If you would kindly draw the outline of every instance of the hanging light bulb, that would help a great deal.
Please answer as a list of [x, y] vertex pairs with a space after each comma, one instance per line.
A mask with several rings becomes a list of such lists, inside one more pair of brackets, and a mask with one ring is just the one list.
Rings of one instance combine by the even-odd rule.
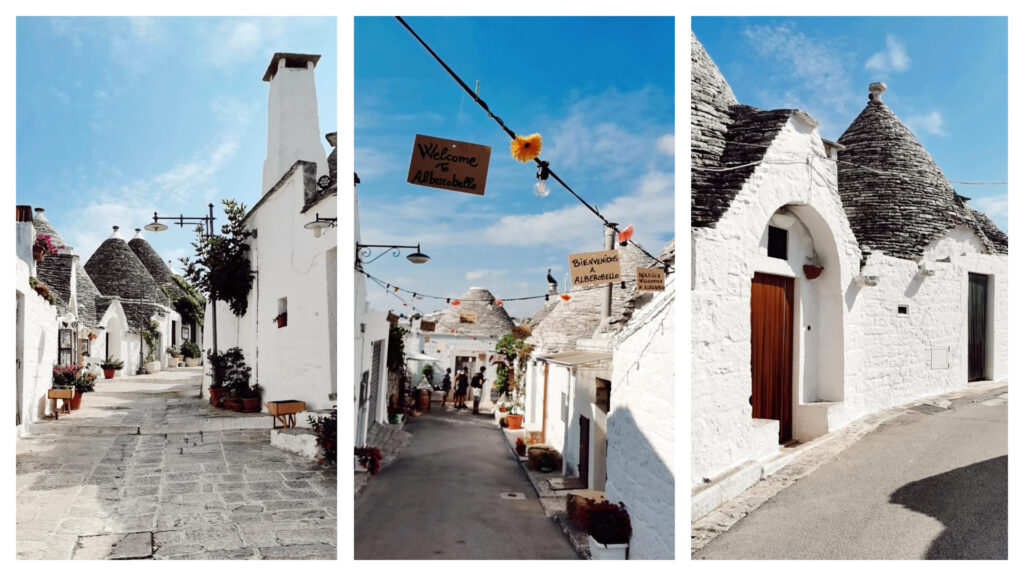
[[548, 162], [544, 161], [541, 161], [536, 175], [537, 181], [534, 186], [534, 194], [538, 197], [544, 198], [550, 194], [550, 189], [547, 184], [546, 181], [549, 175]]

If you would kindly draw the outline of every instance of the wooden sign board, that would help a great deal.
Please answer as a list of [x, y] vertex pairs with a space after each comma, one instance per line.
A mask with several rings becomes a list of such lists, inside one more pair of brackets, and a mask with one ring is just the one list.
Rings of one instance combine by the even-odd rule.
[[389, 311], [387, 315], [387, 322], [388, 322], [393, 325], [397, 325], [398, 323], [399, 317], [391, 312]]
[[519, 326], [515, 326], [512, 330], [513, 337], [517, 339], [524, 340], [532, 335], [532, 329], [527, 325], [521, 325]]
[[636, 276], [637, 282], [636, 287], [638, 291], [664, 291], [665, 274], [664, 270], [655, 268], [651, 269], [645, 268], [636, 268]]
[[408, 183], [478, 195], [484, 195], [491, 150], [489, 146], [450, 140], [417, 134], [414, 143], [407, 180]]
[[569, 255], [569, 271], [573, 287], [621, 282], [619, 255], [616, 250], [603, 251], [573, 254]]
[[477, 316], [476, 312], [460, 312], [460, 323], [475, 323], [477, 320]]
[[420, 332], [434, 332], [436, 329], [436, 321], [421, 320], [420, 325]]

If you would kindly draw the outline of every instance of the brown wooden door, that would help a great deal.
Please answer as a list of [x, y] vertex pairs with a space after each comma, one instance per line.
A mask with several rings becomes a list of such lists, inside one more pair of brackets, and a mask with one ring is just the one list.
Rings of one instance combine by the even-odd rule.
[[968, 328], [968, 381], [984, 380], [986, 378], [985, 369], [987, 318], [987, 295], [988, 277], [980, 274], [969, 273]]
[[589, 452], [590, 430], [590, 423], [589, 419], [581, 415], [579, 421], [579, 435], [580, 439], [579, 454], [579, 478], [582, 484], [585, 488], [589, 489]]
[[779, 441], [783, 444], [792, 438], [792, 345], [793, 291], [794, 283], [792, 278], [756, 273], [752, 282], [751, 303], [751, 335], [752, 417], [757, 418], [780, 420]]

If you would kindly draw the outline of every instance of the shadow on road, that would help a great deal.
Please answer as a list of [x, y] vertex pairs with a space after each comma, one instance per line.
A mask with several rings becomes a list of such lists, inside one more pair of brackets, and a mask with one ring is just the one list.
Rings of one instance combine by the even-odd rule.
[[1007, 476], [1008, 456], [1001, 456], [906, 484], [890, 495], [890, 502], [933, 517], [945, 524], [945, 530], [931, 543], [926, 559], [1007, 559], [1008, 551], [1007, 528], [1008, 519], [1007, 506]]

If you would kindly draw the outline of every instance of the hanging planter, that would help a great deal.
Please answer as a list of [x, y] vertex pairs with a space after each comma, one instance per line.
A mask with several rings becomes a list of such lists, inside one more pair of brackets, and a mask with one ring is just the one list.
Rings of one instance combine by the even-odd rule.
[[44, 261], [44, 250], [37, 246], [33, 246], [33, 258], [36, 263]]
[[803, 266], [803, 270], [806, 277], [811, 280], [818, 278], [824, 269], [822, 266], [814, 264], [806, 264]]

